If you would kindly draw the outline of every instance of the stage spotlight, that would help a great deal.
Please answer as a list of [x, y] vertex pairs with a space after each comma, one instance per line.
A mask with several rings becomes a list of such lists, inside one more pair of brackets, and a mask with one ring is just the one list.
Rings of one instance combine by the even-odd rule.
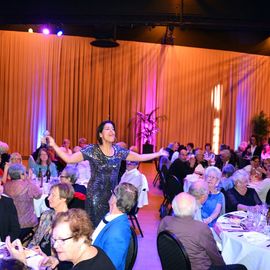
[[33, 33], [33, 29], [31, 28], [29, 28], [28, 31], [29, 33]]
[[63, 31], [61, 30], [60, 29], [57, 33], [57, 37], [58, 35], [59, 37], [63, 35]]
[[42, 33], [46, 35], [49, 35], [50, 34], [50, 30], [47, 28], [43, 28]]

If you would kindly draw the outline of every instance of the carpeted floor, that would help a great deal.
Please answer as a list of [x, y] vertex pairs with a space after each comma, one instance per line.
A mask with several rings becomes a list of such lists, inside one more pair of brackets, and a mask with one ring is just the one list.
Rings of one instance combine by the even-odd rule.
[[154, 178], [156, 174], [154, 163], [141, 163], [140, 166], [140, 171], [145, 174], [147, 178], [149, 186], [149, 194], [148, 192], [149, 205], [144, 207], [139, 211], [138, 215], [138, 219], [142, 229], [144, 235], [143, 239], [137, 229], [138, 243], [138, 254], [133, 270], [162, 270], [156, 247], [157, 230], [160, 219], [158, 210], [163, 199], [161, 191], [157, 187], [153, 187], [152, 183]]

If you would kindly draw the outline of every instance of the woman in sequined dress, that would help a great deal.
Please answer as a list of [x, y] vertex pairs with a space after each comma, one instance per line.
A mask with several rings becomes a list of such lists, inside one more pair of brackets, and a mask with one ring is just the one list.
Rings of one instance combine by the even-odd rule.
[[163, 155], [169, 155], [162, 147], [159, 152], [148, 154], [139, 154], [126, 149], [122, 148], [114, 143], [116, 138], [115, 131], [115, 124], [111, 121], [107, 120], [102, 122], [97, 129], [97, 144], [90, 144], [72, 155], [68, 155], [62, 151], [56, 144], [53, 138], [48, 136], [47, 138], [49, 142], [50, 146], [52, 146], [57, 154], [67, 163], [77, 163], [83, 160], [88, 160], [91, 168], [91, 178], [88, 184], [87, 190], [86, 209], [95, 228], [109, 210], [109, 206], [108, 201], [111, 195], [111, 189], [113, 191], [118, 182], [118, 174], [120, 166], [122, 160], [137, 161], [145, 161], [153, 159]]

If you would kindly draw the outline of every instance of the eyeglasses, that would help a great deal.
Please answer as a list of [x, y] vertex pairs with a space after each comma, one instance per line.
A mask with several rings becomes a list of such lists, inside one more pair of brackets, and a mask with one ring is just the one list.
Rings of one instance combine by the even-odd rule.
[[206, 179], [212, 180], [216, 180], [217, 178], [217, 177], [209, 175], [208, 176], [207, 174]]
[[51, 237], [51, 242], [52, 246], [56, 245], [54, 244], [57, 243], [62, 246], [64, 245], [65, 241], [66, 241], [73, 238], [73, 236], [71, 236], [66, 238], [54, 239], [55, 238]]
[[128, 161], [127, 160], [126, 165], [133, 166], [138, 166], [139, 164], [139, 162], [135, 161]]
[[60, 178], [68, 178], [68, 176], [60, 175]]

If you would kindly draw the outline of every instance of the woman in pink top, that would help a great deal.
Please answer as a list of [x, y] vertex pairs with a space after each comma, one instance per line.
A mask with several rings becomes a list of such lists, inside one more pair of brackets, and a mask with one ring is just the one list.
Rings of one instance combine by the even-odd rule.
[[12, 181], [5, 183], [4, 188], [6, 194], [12, 198], [16, 207], [18, 214], [19, 222], [21, 229], [20, 239], [23, 239], [32, 229], [34, 227], [38, 224], [38, 220], [34, 211], [33, 199], [41, 198], [42, 192], [38, 186], [31, 180], [25, 178], [25, 167], [21, 164], [11, 164], [8, 170], [8, 173]]

